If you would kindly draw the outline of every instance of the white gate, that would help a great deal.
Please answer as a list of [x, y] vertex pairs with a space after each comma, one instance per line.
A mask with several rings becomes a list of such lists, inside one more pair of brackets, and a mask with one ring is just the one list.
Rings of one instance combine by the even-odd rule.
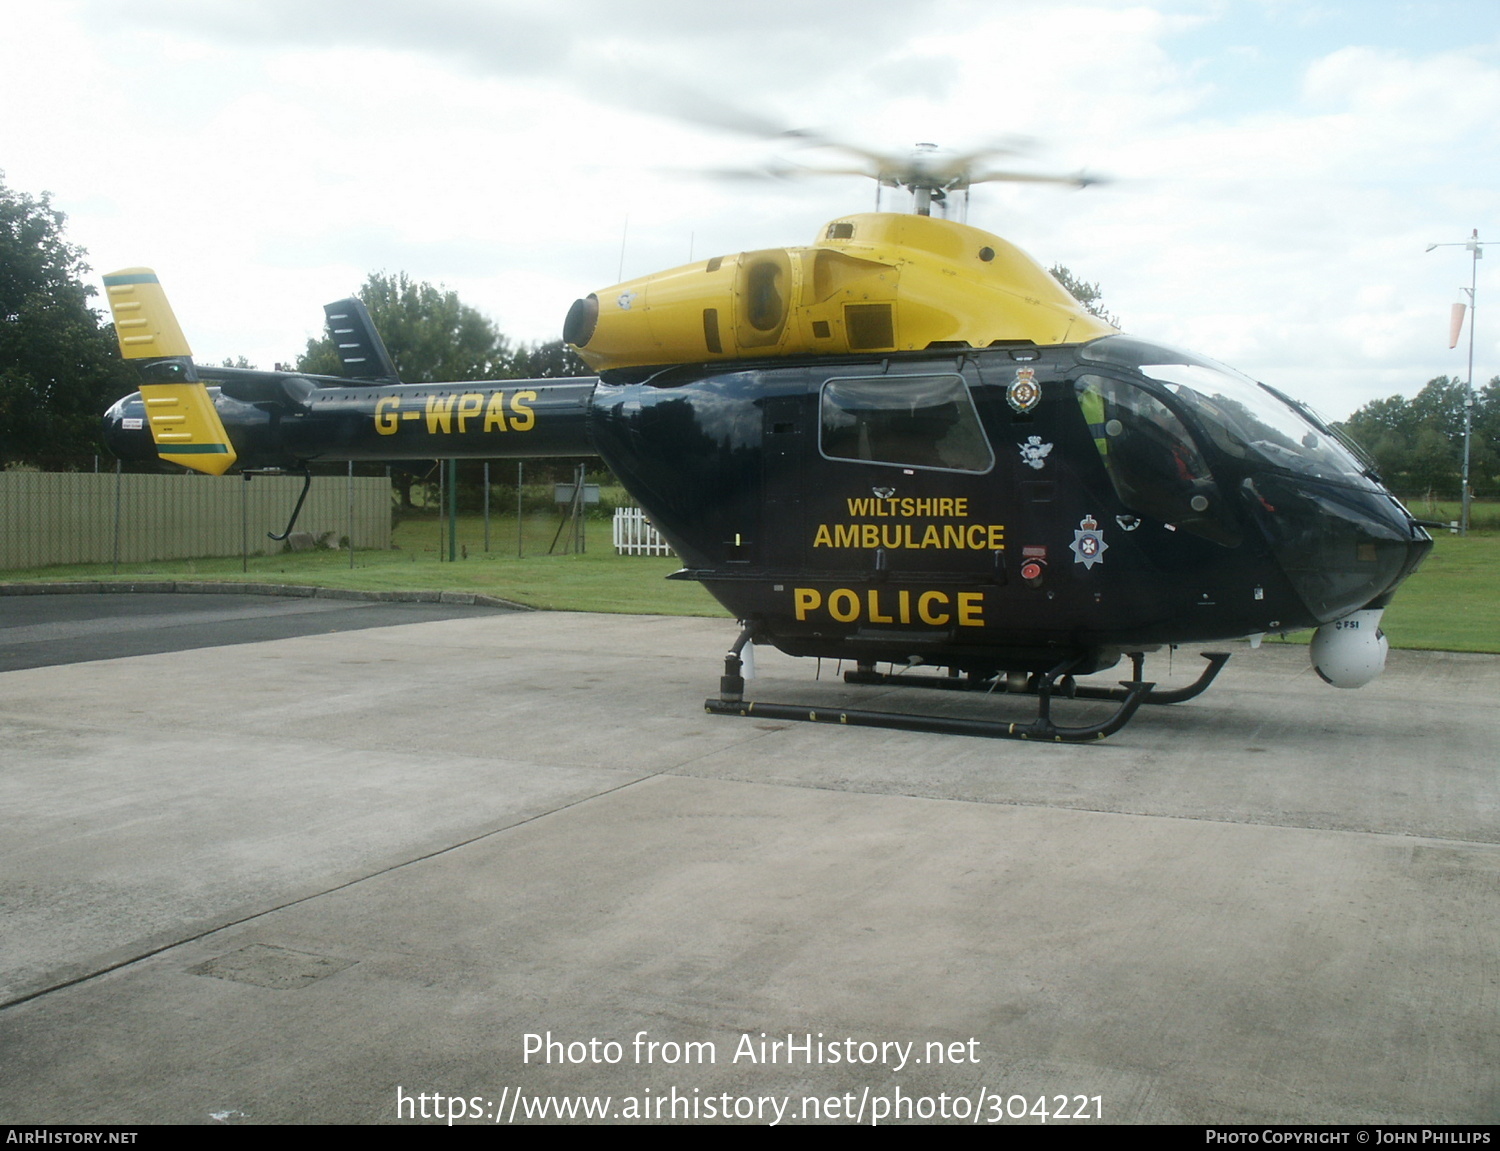
[[665, 556], [673, 554], [670, 547], [646, 518], [641, 508], [630, 507], [615, 509], [613, 523], [613, 542], [618, 555], [658, 555]]

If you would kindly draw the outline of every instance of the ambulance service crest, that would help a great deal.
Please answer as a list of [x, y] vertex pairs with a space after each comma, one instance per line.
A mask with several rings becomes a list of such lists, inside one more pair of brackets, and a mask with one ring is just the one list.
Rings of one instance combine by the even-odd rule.
[[1041, 389], [1035, 378], [1035, 369], [1031, 367], [1018, 367], [1013, 381], [1007, 386], [1006, 397], [1009, 404], [1018, 413], [1026, 413], [1031, 411], [1041, 399]]
[[1074, 540], [1070, 547], [1074, 554], [1076, 563], [1081, 563], [1089, 570], [1094, 564], [1102, 562], [1103, 554], [1109, 546], [1105, 541], [1098, 522], [1090, 515], [1086, 515], [1074, 533]]
[[1021, 458], [1024, 464], [1036, 470], [1042, 470], [1045, 466], [1047, 457], [1053, 450], [1053, 444], [1043, 442], [1039, 436], [1029, 436], [1026, 442], [1019, 444]]

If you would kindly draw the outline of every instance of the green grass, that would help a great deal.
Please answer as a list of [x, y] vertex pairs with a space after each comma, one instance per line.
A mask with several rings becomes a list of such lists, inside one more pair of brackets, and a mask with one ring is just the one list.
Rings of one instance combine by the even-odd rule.
[[[1380, 624], [1393, 648], [1500, 653], [1500, 536], [1475, 534], [1465, 537], [1435, 532], [1435, 547], [1419, 570], [1400, 587]], [[1268, 637], [1268, 642], [1308, 643], [1313, 633], [1309, 630], [1286, 637]]]
[[[726, 617], [727, 613], [696, 583], [663, 578], [681, 565], [676, 558], [615, 556], [608, 521], [590, 521], [586, 554], [546, 556], [558, 524], [555, 516], [538, 515], [525, 519], [524, 558], [516, 558], [516, 518], [491, 518], [490, 552], [484, 551], [483, 524], [480, 516], [459, 517], [458, 541], [469, 557], [446, 563], [446, 546], [440, 552], [438, 519], [411, 519], [399, 525], [394, 534], [396, 550], [356, 552], [351, 570], [347, 550], [250, 557], [246, 573], [239, 558], [183, 560], [123, 565], [115, 578], [109, 565], [82, 565], [0, 572], [0, 581], [40, 580], [183, 579], [303, 584], [371, 591], [440, 590], [488, 594], [543, 609]], [[1421, 569], [1399, 590], [1382, 623], [1392, 645], [1399, 648], [1500, 653], [1500, 535], [1476, 533], [1463, 537], [1437, 532], [1436, 547]], [[1305, 642], [1311, 633], [1303, 633], [1289, 642]]]
[[695, 582], [665, 579], [682, 565], [675, 557], [617, 556], [612, 546], [609, 521], [590, 521], [587, 530], [587, 551], [580, 555], [546, 555], [557, 529], [557, 516], [538, 515], [524, 521], [524, 558], [518, 559], [516, 518], [491, 517], [490, 551], [485, 552], [482, 516], [460, 517], [457, 541], [468, 557], [446, 563], [447, 547], [439, 548], [439, 523], [435, 518], [406, 520], [394, 530], [392, 551], [356, 551], [352, 569], [348, 550], [250, 556], [243, 568], [240, 557], [161, 561], [120, 565], [117, 577], [109, 564], [61, 566], [0, 572], [0, 581], [122, 580], [159, 579], [299, 584], [370, 591], [438, 590], [486, 594], [544, 609], [677, 615], [727, 616], [725, 610]]
[[1420, 569], [1399, 588], [1381, 624], [1393, 646], [1401, 648], [1500, 653], [1500, 536], [1473, 534], [1463, 537], [1436, 532], [1435, 547]]
[[[1413, 515], [1421, 519], [1438, 521], [1446, 524], [1458, 522], [1461, 514], [1461, 503], [1457, 500], [1430, 500], [1422, 498], [1404, 500]], [[1470, 532], [1500, 532], [1500, 501], [1492, 499], [1473, 499], [1470, 506]]]

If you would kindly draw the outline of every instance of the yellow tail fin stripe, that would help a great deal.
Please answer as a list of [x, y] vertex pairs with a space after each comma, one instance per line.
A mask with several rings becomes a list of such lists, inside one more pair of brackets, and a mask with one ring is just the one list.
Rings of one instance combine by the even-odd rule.
[[141, 391], [152, 433], [160, 458], [207, 474], [222, 475], [233, 465], [237, 457], [207, 390], [201, 382], [167, 384], [142, 384]]
[[154, 271], [146, 268], [129, 268], [104, 275], [106, 295], [114, 317], [122, 354], [127, 359], [192, 355], [191, 351]]

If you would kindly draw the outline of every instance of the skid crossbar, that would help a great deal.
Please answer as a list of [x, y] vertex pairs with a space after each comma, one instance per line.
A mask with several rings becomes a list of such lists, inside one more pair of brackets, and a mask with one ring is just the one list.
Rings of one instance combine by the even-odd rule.
[[[753, 637], [752, 629], [746, 628], [726, 655], [719, 697], [705, 700], [705, 710], [711, 714], [876, 727], [933, 733], [1058, 742], [1087, 742], [1100, 740], [1120, 730], [1151, 695], [1155, 684], [1139, 679], [1140, 665], [1135, 663], [1136, 679], [1121, 682], [1119, 692], [1104, 696], [1119, 703], [1114, 712], [1100, 723], [1076, 726], [1058, 725], [1051, 720], [1050, 707], [1054, 694], [1071, 694], [1075, 691], [1070, 674], [1083, 657], [1070, 658], [1047, 672], [1035, 676], [1033, 691], [1038, 698], [1037, 717], [1028, 723], [963, 718], [744, 700], [741, 651]], [[884, 681], [907, 686], [918, 683], [934, 686], [954, 686], [953, 680], [882, 677]], [[1068, 685], [1068, 692], [1059, 692], [1059, 680]]]

